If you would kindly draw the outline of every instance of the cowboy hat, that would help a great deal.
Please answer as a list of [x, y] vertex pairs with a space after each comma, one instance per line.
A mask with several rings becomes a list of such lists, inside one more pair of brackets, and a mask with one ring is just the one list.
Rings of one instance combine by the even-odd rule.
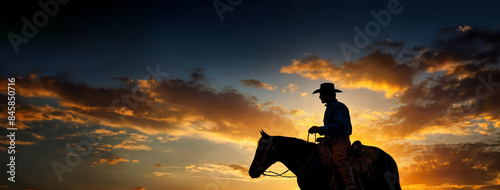
[[335, 87], [333, 83], [323, 83], [320, 85], [320, 89], [315, 90], [313, 93], [314, 94], [320, 92], [333, 93], [342, 92], [341, 90], [335, 89]]

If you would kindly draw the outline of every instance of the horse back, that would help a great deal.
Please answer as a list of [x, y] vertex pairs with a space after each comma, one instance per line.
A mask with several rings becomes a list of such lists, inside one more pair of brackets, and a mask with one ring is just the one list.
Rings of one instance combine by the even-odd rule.
[[[396, 163], [392, 157], [384, 151], [377, 147], [364, 145], [359, 141], [355, 141], [348, 150], [348, 158], [356, 177], [357, 184], [365, 189], [384, 189], [397, 190], [401, 189], [399, 182], [399, 175]], [[329, 152], [330, 146], [321, 143], [317, 145], [320, 150], [323, 164], [332, 170], [336, 170], [331, 156], [325, 156], [324, 152]], [[337, 176], [335, 181], [339, 182]], [[339, 172], [334, 171], [334, 174]]]

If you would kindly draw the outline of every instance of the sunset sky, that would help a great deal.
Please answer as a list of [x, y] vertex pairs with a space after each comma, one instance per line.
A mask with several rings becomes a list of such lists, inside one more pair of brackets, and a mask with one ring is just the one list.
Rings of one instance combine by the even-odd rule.
[[[1, 189], [80, 190], [88, 189], [125, 190], [199, 190], [206, 189], [229, 190], [253, 190], [258, 189], [299, 190], [295, 179], [265, 177], [251, 179], [248, 173], [262, 128], [269, 134], [306, 139], [309, 126], [322, 125], [324, 107], [316, 94], [311, 94], [323, 82], [333, 82], [342, 92], [336, 97], [349, 107], [353, 128], [351, 141], [360, 140], [365, 144], [382, 148], [397, 161], [402, 189], [500, 189], [500, 21], [499, 2], [484, 1], [480, 4], [474, 1], [321, 1], [225, 1], [100, 1], [96, 3], [84, 1], [43, 0], [2, 3], [0, 14], [2, 39], [0, 43], [0, 112], [2, 132], [0, 139]], [[7, 181], [8, 146], [7, 78], [16, 78], [16, 183]], [[61, 175], [54, 171], [54, 165], [72, 170]], [[76, 148], [90, 141], [92, 151], [83, 156], [88, 149]], [[281, 163], [270, 168], [277, 171], [287, 170]]]

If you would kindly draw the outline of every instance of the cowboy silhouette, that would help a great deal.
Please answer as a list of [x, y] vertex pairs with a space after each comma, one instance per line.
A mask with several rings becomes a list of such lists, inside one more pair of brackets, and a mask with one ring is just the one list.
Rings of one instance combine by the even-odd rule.
[[324, 126], [313, 126], [309, 129], [309, 133], [318, 133], [327, 137], [325, 137], [331, 144], [331, 146], [335, 165], [338, 169], [343, 182], [347, 190], [353, 190], [357, 189], [355, 185], [354, 177], [352, 169], [347, 159], [347, 150], [351, 145], [349, 137], [352, 133], [352, 127], [351, 125], [349, 111], [346, 105], [336, 100], [336, 94], [343, 91], [336, 89], [333, 83], [322, 83], [319, 88], [312, 93], [314, 94], [319, 92], [322, 103], [326, 103], [326, 109], [324, 115]]

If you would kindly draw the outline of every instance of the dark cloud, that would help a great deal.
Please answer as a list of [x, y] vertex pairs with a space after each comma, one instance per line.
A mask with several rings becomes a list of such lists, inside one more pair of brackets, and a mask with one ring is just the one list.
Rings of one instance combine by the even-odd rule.
[[[27, 122], [47, 120], [59, 120], [67, 122], [85, 123], [90, 122], [120, 128], [132, 128], [149, 134], [166, 133], [175, 136], [195, 136], [208, 138], [215, 141], [226, 141], [249, 142], [248, 140], [256, 138], [260, 129], [287, 129], [285, 133], [294, 137], [297, 133], [293, 122], [287, 118], [286, 109], [282, 107], [275, 108], [259, 105], [256, 97], [244, 95], [231, 88], [218, 91], [204, 85], [204, 76], [198, 68], [191, 76], [192, 80], [171, 79], [162, 81], [148, 80], [138, 80], [133, 82], [131, 86], [102, 88], [76, 83], [56, 77], [45, 76], [26, 78], [19, 77], [16, 82], [17, 89], [21, 97], [41, 98], [54, 98], [58, 100], [62, 108], [55, 108], [48, 105], [43, 106], [29, 105], [24, 106], [26, 111], [20, 113], [20, 119]], [[3, 87], [7, 86], [6, 80], [2, 80]], [[121, 77], [121, 81], [131, 81]]]
[[[138, 97], [143, 96], [142, 91], [134, 91], [132, 87], [112, 88], [93, 87], [83, 83], [75, 83], [69, 80], [68, 78], [59, 76], [41, 76], [36, 78], [35, 80], [31, 73], [29, 76], [24, 78], [18, 77], [16, 81], [16, 86], [21, 87], [15, 90], [21, 96], [26, 97], [57, 98], [63, 106], [76, 107], [83, 109], [103, 109], [111, 107], [116, 100], [131, 99], [132, 94]], [[138, 104], [133, 110], [137, 113], [143, 113], [147, 110], [153, 109], [147, 104]], [[1, 84], [5, 84], [2, 88], [6, 88], [7, 80], [2, 80]], [[123, 104], [117, 104], [114, 106], [118, 107], [123, 106]], [[121, 78], [122, 81], [126, 79]]]
[[134, 84], [133, 80], [125, 77], [112, 77], [111, 79], [117, 80], [122, 82], [123, 83], [128, 85], [132, 85]]
[[498, 64], [498, 57], [500, 54], [500, 32], [495, 32], [487, 30], [471, 29], [463, 32], [447, 30], [443, 33], [448, 35], [434, 41], [431, 47], [439, 50], [444, 52], [448, 52], [454, 56], [463, 59], [471, 61], [473, 60], [479, 64]]
[[491, 86], [489, 90], [487, 84], [482, 81], [489, 81], [500, 82], [500, 70], [482, 70], [466, 77], [461, 79], [453, 75], [442, 76], [435, 78], [431, 78], [407, 90], [401, 97], [401, 102], [406, 104], [397, 108], [397, 112], [392, 117], [393, 121], [403, 121], [395, 125], [386, 128], [388, 132], [397, 133], [404, 136], [433, 125], [441, 125], [444, 127], [451, 123], [459, 123], [471, 117], [482, 117], [487, 116], [493, 119], [499, 119], [500, 109], [500, 102], [496, 101], [500, 98], [500, 86]]
[[421, 46], [416, 46], [411, 49], [412, 52], [418, 52], [425, 49], [427, 47], [423, 45], [419, 45]]
[[202, 73], [203, 69], [199, 68], [195, 68], [193, 72], [191, 74], [191, 79], [194, 81], [201, 81], [205, 80], [206, 76]]
[[452, 53], [444, 52], [436, 52], [431, 50], [427, 50], [422, 52], [416, 60], [419, 64], [418, 70], [421, 71], [425, 71], [429, 73], [432, 73], [448, 69], [448, 68], [453, 66], [457, 64], [457, 63], [461, 61], [458, 57], [451, 54]]
[[[401, 168], [400, 171], [404, 184], [418, 184], [441, 185], [447, 184], [462, 185], [493, 185], [491, 182], [497, 179], [500, 172], [500, 160], [497, 159], [500, 154], [498, 150], [500, 143], [496, 142], [488, 143], [484, 142], [478, 143], [469, 143], [449, 145], [443, 144], [422, 146], [424, 145], [415, 145], [408, 151], [412, 156], [414, 164]], [[404, 145], [406, 149], [413, 146]]]
[[384, 130], [390, 135], [404, 137], [411, 134], [436, 125], [445, 128], [449, 127], [453, 124], [465, 123], [467, 119], [480, 118], [499, 119], [500, 109], [500, 103], [496, 100], [500, 99], [500, 76], [499, 63], [496, 59], [500, 54], [498, 50], [500, 46], [500, 33], [493, 33], [486, 31], [478, 31], [473, 29], [463, 32], [454, 31], [452, 36], [445, 40], [439, 38], [429, 49], [423, 50], [416, 60], [419, 65], [420, 70], [425, 70], [432, 73], [440, 71], [445, 72], [437, 76], [428, 77], [410, 87], [398, 98], [403, 105], [397, 108], [395, 113], [389, 121], [385, 121]]

